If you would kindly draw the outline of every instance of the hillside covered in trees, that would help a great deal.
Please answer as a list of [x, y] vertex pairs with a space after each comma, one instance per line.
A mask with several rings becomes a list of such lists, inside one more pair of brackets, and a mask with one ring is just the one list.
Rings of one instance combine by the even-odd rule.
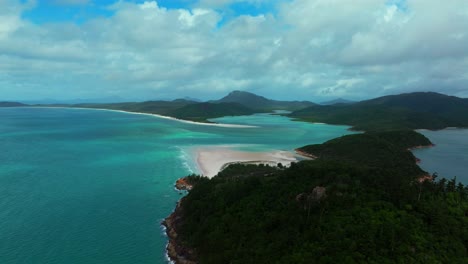
[[[347, 136], [318, 145], [305, 146], [299, 150], [318, 156], [318, 159], [293, 163], [289, 168], [248, 165], [232, 165], [212, 179], [191, 176], [186, 179], [195, 186], [181, 201], [175, 212], [166, 220], [173, 254], [179, 255], [179, 259], [193, 260], [199, 263], [465, 263], [468, 259], [468, 188], [453, 180], [439, 179], [422, 181], [431, 178], [416, 165], [414, 156], [407, 149], [411, 147], [431, 144], [427, 138], [411, 130], [381, 133], [369, 133]], [[357, 156], [356, 147], [362, 154]]]
[[[442, 129], [448, 127], [468, 127], [468, 99], [431, 92], [419, 92], [386, 96], [359, 102], [351, 102], [344, 100], [331, 101], [332, 105], [321, 105], [306, 101], [282, 101], [269, 99], [249, 92], [241, 91], [233, 91], [221, 99], [202, 102], [184, 99], [178, 99], [171, 101], [164, 100], [139, 102], [105, 103], [30, 105], [39, 107], [44, 106], [95, 108], [107, 109], [165, 115], [182, 119], [209, 123], [208, 119], [227, 116], [249, 115], [255, 113], [273, 112], [275, 110], [281, 110], [294, 111], [287, 116], [300, 120], [310, 122], [321, 122], [330, 124], [351, 125], [355, 130], [372, 131], [379, 131], [409, 129]], [[27, 106], [20, 103], [0, 102], [0, 106]]]
[[323, 105], [317, 105], [296, 111], [290, 114], [291, 117], [306, 121], [315, 122], [322, 122], [332, 124], [344, 124], [353, 126], [354, 129], [367, 131], [376, 130], [417, 129], [442, 129], [448, 127], [468, 127], [468, 99], [451, 96], [430, 92], [417, 92], [413, 93], [386, 96], [351, 104], [342, 104], [322, 106]]
[[18, 107], [27, 106], [27, 105], [22, 103], [16, 102], [0, 101], [0, 107]]
[[287, 110], [291, 111], [303, 109], [307, 107], [313, 106], [317, 104], [307, 101], [282, 101], [269, 99], [249, 92], [241, 91], [233, 91], [226, 96], [218, 100], [212, 101], [210, 102], [217, 103], [236, 103], [241, 104], [248, 108], [253, 109], [257, 112], [271, 112], [275, 110]]

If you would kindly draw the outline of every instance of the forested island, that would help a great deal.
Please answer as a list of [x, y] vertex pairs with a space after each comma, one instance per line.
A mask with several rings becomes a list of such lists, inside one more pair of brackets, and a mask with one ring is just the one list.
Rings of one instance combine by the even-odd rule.
[[286, 101], [272, 100], [252, 93], [241, 91], [233, 91], [221, 99], [202, 102], [184, 99], [178, 99], [171, 101], [165, 101], [159, 100], [142, 102], [69, 104], [31, 105], [9, 102], [0, 103], [0, 107], [5, 106], [33, 106], [94, 108], [163, 115], [180, 119], [201, 122], [210, 122], [209, 119], [226, 116], [235, 116], [248, 115], [256, 113], [270, 113], [274, 110], [284, 110], [293, 112], [286, 115], [292, 118], [308, 122], [318, 122], [331, 124], [350, 125], [354, 130], [371, 131], [378, 131], [408, 129], [428, 129], [435, 130], [450, 127], [468, 127], [468, 99], [455, 97], [433, 92], [418, 92], [385, 96], [358, 102], [350, 102], [343, 99], [324, 103], [327, 105], [321, 105], [308, 101]]
[[429, 129], [433, 130], [442, 129], [448, 127], [468, 127], [468, 99], [462, 98], [431, 92], [416, 92], [404, 94], [386, 96], [351, 104], [317, 105], [295, 111], [290, 116], [304, 121], [315, 122], [320, 122], [332, 124], [344, 124], [352, 126], [356, 130], [363, 130], [367, 131], [374, 130], [417, 129]]
[[174, 213], [164, 221], [170, 238], [169, 255], [178, 263], [466, 263], [468, 256], [468, 188], [454, 179], [449, 180], [428, 174], [419, 168], [409, 148], [433, 145], [429, 140], [417, 132], [407, 131], [375, 132], [344, 136], [322, 144], [300, 147], [299, 151], [315, 156], [317, 160], [307, 160], [292, 164], [289, 168], [236, 164], [228, 167], [212, 179], [191, 175], [184, 180], [194, 188], [179, 203]]

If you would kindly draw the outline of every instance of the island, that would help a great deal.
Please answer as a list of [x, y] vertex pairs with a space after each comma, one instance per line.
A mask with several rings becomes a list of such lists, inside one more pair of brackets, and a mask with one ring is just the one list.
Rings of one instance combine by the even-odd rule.
[[468, 188], [454, 180], [438, 179], [436, 175], [430, 175], [419, 167], [414, 156], [408, 149], [418, 146], [432, 146], [431, 142], [421, 134], [410, 130], [371, 132], [344, 136], [321, 144], [298, 147], [300, 152], [312, 155], [317, 159], [292, 162], [289, 167], [247, 164], [232, 164], [212, 178], [191, 175], [185, 179], [192, 187], [188, 194], [180, 200], [174, 212], [164, 221], [169, 239], [168, 252], [174, 263], [387, 263], [461, 263], [467, 259], [468, 214]]

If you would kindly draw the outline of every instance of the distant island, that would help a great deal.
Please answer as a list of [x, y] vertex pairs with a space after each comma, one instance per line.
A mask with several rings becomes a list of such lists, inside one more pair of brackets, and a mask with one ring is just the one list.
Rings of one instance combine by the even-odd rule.
[[9, 102], [3, 101], [5, 102], [0, 102], [0, 107], [20, 107], [27, 106], [27, 105], [22, 103], [16, 102]]
[[451, 96], [430, 92], [418, 92], [381, 97], [352, 104], [343, 104], [324, 106], [318, 105], [295, 111], [288, 116], [310, 122], [320, 122], [332, 124], [344, 124], [353, 126], [353, 129], [366, 131], [377, 130], [412, 129], [429, 129], [433, 130], [442, 129], [448, 127], [468, 127], [468, 99]]
[[[31, 105], [33, 106], [97, 108], [154, 114], [162, 115], [187, 120], [199, 122], [209, 122], [209, 119], [226, 116], [234, 116], [249, 115], [255, 113], [267, 113], [277, 110], [292, 111], [288, 116], [303, 121], [333, 124], [350, 125], [354, 130], [371, 131], [376, 131], [406, 129], [428, 129], [435, 130], [450, 127], [468, 127], [468, 99], [455, 97], [433, 92], [419, 92], [385, 96], [359, 102], [355, 102], [339, 100], [330, 102], [324, 102], [328, 105], [322, 105], [307, 101], [283, 101], [273, 100], [244, 91], [235, 91], [220, 99], [207, 102], [201, 102], [184, 99], [179, 99], [171, 101], [156, 101], [98, 104], [73, 104]], [[29, 106], [25, 104], [14, 102], [0, 102], [0, 107], [13, 106]]]
[[324, 105], [328, 105], [345, 104], [352, 104], [357, 102], [355, 101], [350, 100], [340, 98], [336, 99], [322, 102], [319, 104]]

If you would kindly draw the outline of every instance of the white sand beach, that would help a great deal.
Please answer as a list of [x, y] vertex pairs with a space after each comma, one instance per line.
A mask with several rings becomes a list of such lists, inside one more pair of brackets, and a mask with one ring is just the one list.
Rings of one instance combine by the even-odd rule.
[[99, 108], [95, 108], [73, 107], [63, 107], [59, 106], [55, 107], [47, 106], [34, 106], [30, 107], [23, 107], [26, 108], [53, 108], [72, 109], [93, 110], [100, 111], [104, 111], [119, 112], [128, 114], [141, 115], [151, 116], [163, 119], [167, 119], [183, 123], [198, 125], [205, 126], [224, 127], [233, 128], [255, 128], [258, 126], [246, 125], [235, 124], [213, 123], [206, 123], [187, 120], [177, 118], [173, 117], [156, 114], [137, 112], [128, 111], [122, 110], [107, 109]]
[[234, 150], [228, 147], [216, 146], [218, 147], [202, 147], [195, 149], [195, 154], [197, 157], [197, 164], [201, 173], [205, 176], [210, 178], [214, 176], [228, 164], [240, 162], [243, 163], [248, 163], [263, 164], [276, 165], [281, 162], [283, 165], [288, 166], [293, 162], [297, 161], [296, 155], [291, 152], [278, 150], [269, 152], [250, 152]]

